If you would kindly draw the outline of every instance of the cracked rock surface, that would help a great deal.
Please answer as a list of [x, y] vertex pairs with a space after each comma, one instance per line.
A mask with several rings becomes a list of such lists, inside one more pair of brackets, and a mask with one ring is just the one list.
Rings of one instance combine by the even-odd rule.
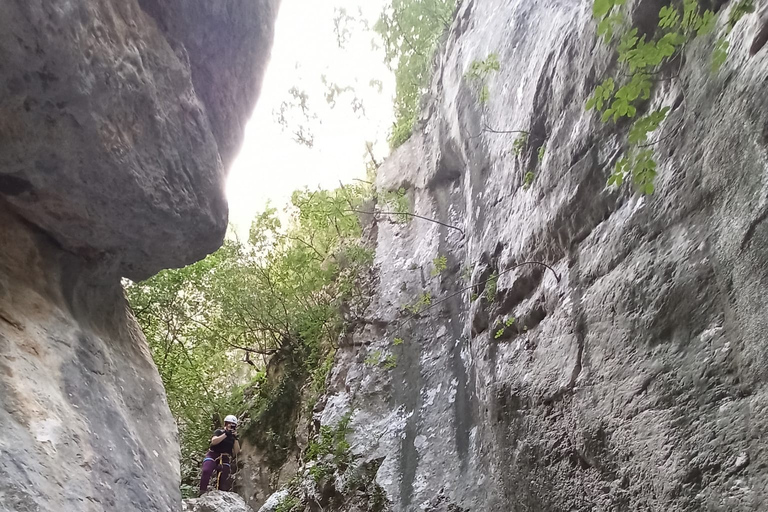
[[[588, 511], [750, 511], [768, 508], [768, 443], [767, 312], [765, 294], [768, 284], [768, 96], [763, 92], [768, 70], [768, 52], [758, 44], [764, 29], [761, 15], [747, 16], [733, 29], [730, 58], [718, 75], [709, 73], [712, 40], [687, 49], [678, 80], [658, 83], [650, 105], [672, 107], [660, 136], [677, 133], [653, 146], [659, 167], [655, 194], [646, 198], [605, 185], [621, 149], [622, 127], [606, 126], [584, 108], [585, 100], [612, 64], [610, 51], [597, 40], [590, 2], [498, 0], [463, 1], [442, 52], [420, 128], [379, 170], [378, 184], [387, 189], [405, 186], [414, 212], [461, 228], [465, 233], [418, 219], [402, 224], [379, 220], [376, 259], [379, 284], [366, 318], [340, 347], [321, 418], [328, 425], [354, 409], [352, 446], [366, 461], [384, 457], [376, 478], [397, 510]], [[502, 69], [489, 77], [490, 100], [483, 110], [464, 76], [471, 62], [497, 52]], [[491, 133], [488, 129], [530, 131], [528, 148], [518, 157], [511, 150], [516, 135]], [[410, 319], [399, 310], [415, 303], [428, 292], [433, 306]], [[658, 12], [658, 2], [639, 0], [628, 5], [640, 24], [645, 12]], [[375, 351], [398, 358], [391, 370], [364, 362]], [[481, 284], [495, 273], [500, 273], [492, 302]], [[433, 277], [433, 259], [446, 256], [448, 269]], [[522, 186], [527, 171], [536, 175], [529, 189]], [[479, 297], [468, 291], [450, 296], [473, 282]], [[537, 162], [538, 148], [546, 144], [543, 161]], [[553, 268], [537, 265], [514, 266], [535, 260]]]
[[178, 438], [159, 377], [145, 340], [123, 297], [121, 278], [143, 279], [164, 268], [184, 266], [217, 249], [226, 231], [225, 171], [241, 142], [244, 119], [251, 113], [271, 43], [277, 1], [9, 0], [0, 6], [0, 325], [0, 512], [164, 512], [180, 510]]

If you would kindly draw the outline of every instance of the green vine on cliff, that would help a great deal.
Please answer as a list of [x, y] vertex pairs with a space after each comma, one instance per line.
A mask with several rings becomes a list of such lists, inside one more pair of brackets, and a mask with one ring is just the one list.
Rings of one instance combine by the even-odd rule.
[[494, 335], [494, 339], [498, 339], [502, 337], [505, 332], [507, 327], [511, 327], [515, 322], [515, 317], [510, 317], [503, 321], [504, 322], [499, 322], [496, 327], [496, 331]]
[[[621, 69], [613, 76], [609, 76], [598, 85], [586, 103], [586, 109], [600, 112], [602, 123], [616, 123], [623, 118], [636, 119], [629, 130], [627, 138], [628, 148], [622, 158], [618, 160], [612, 173], [608, 179], [608, 184], [619, 186], [629, 180], [641, 194], [651, 194], [655, 191], [654, 180], [657, 174], [657, 164], [652, 150], [647, 148], [659, 141], [648, 143], [649, 134], [657, 130], [666, 119], [671, 108], [666, 107], [653, 110], [645, 115], [638, 117], [638, 113], [650, 98], [652, 89], [656, 82], [663, 79], [673, 79], [677, 75], [662, 76], [690, 42], [711, 33], [715, 29], [716, 17], [712, 10], [702, 10], [697, 0], [681, 0], [662, 7], [659, 11], [657, 25], [651, 36], [640, 33], [638, 28], [632, 28], [620, 36], [616, 49]], [[593, 4], [593, 16], [598, 21], [597, 34], [610, 45], [626, 20], [621, 8], [627, 0], [595, 0]], [[726, 36], [745, 14], [754, 11], [753, 0], [741, 0], [729, 12]], [[728, 41], [723, 36], [713, 44], [712, 71], [716, 73], [727, 59]]]

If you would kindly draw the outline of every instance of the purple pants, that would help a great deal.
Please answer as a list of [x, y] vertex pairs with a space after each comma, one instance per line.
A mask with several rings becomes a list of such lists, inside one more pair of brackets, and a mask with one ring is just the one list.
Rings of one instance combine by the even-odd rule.
[[218, 490], [227, 491], [230, 489], [230, 477], [231, 469], [230, 464], [231, 460], [231, 456], [227, 454], [218, 454], [212, 451], [207, 451], [202, 467], [202, 471], [200, 485], [200, 494], [207, 492], [210, 479], [214, 470], [218, 468], [218, 475], [214, 484], [214, 488]]

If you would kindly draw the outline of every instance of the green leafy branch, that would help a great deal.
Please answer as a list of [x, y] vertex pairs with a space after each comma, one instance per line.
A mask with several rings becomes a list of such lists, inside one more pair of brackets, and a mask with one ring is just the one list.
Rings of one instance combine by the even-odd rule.
[[[651, 90], [661, 71], [675, 58], [679, 55], [690, 41], [711, 33], [715, 29], [716, 15], [710, 10], [702, 10], [697, 0], [681, 0], [660, 8], [658, 15], [659, 20], [653, 38], [649, 39], [645, 34], [640, 34], [637, 28], [630, 29], [621, 36], [617, 45], [618, 63], [629, 71], [608, 77], [597, 86], [585, 105], [586, 109], [600, 112], [602, 123], [617, 122], [622, 118], [635, 119], [627, 136], [628, 148], [624, 156], [618, 160], [614, 169], [608, 180], [608, 184], [619, 186], [626, 181], [630, 181], [641, 194], [650, 194], [654, 192], [654, 180], [657, 174], [657, 165], [651, 150], [641, 149], [648, 146], [648, 135], [657, 130], [668, 116], [670, 108], [666, 107], [655, 110], [642, 117], [637, 117], [643, 103], [650, 99]], [[606, 43], [610, 43], [625, 19], [619, 8], [624, 5], [626, 0], [595, 0], [593, 4], [593, 14], [598, 23], [597, 33]], [[753, 0], [741, 0], [729, 13], [728, 33], [745, 13], [754, 11]], [[721, 37], [714, 45], [712, 68], [716, 72], [727, 58], [728, 41]]]
[[395, 75], [394, 121], [389, 138], [390, 145], [393, 149], [399, 146], [409, 138], [419, 115], [422, 96], [429, 87], [434, 61], [433, 56], [439, 46], [440, 39], [447, 29], [456, 6], [455, 0], [422, 0], [416, 1], [386, 0], [380, 17], [372, 28], [381, 37], [386, 63]]

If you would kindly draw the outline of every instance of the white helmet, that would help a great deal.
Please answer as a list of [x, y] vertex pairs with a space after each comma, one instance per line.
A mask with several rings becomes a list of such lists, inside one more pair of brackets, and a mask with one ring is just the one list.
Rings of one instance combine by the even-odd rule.
[[231, 423], [235, 425], [239, 424], [238, 423], [238, 420], [236, 416], [232, 415], [229, 415], [225, 417], [224, 422], [227, 423]]

